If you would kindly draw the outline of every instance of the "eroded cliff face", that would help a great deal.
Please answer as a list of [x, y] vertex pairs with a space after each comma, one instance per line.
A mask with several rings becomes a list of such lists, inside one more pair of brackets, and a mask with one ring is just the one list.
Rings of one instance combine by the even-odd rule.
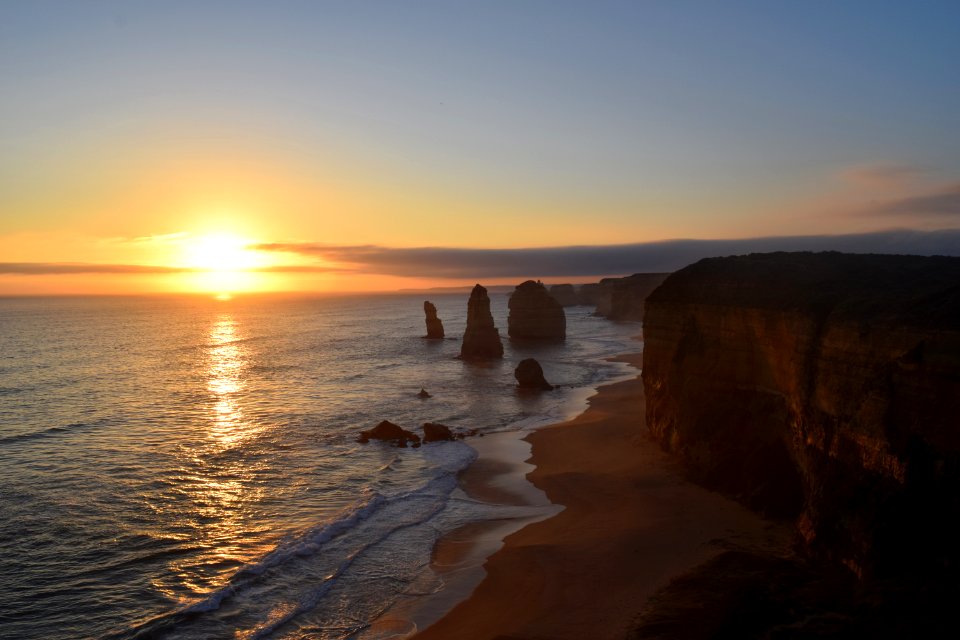
[[939, 571], [957, 568], [960, 509], [960, 259], [933, 257], [778, 253], [703, 260], [676, 273], [646, 299], [643, 375], [649, 431], [665, 448], [679, 455], [701, 481], [739, 496], [744, 502], [772, 513], [796, 517], [799, 532], [811, 550], [841, 561], [861, 575]]
[[596, 300], [596, 314], [612, 320], [623, 320], [642, 321], [644, 312], [644, 302], [648, 295], [658, 287], [669, 274], [663, 273], [642, 273], [620, 278], [603, 278], [598, 285]]

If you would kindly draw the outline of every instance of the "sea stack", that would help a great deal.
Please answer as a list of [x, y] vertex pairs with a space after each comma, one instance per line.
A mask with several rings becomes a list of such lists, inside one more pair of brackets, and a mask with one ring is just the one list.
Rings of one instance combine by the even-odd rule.
[[522, 389], [549, 390], [554, 388], [545, 379], [542, 368], [538, 361], [533, 358], [528, 358], [521, 361], [513, 372], [518, 383], [518, 387]]
[[490, 311], [490, 301], [486, 289], [478, 283], [472, 291], [468, 303], [467, 321], [461, 349], [460, 358], [466, 360], [495, 359], [503, 357], [503, 348], [499, 334]]
[[566, 322], [563, 307], [555, 298], [551, 296], [544, 285], [538, 281], [528, 280], [517, 286], [509, 301], [508, 334], [511, 339], [528, 340], [565, 340]]
[[425, 318], [427, 330], [427, 338], [432, 339], [440, 339], [444, 338], [444, 329], [441, 320], [438, 318], [436, 308], [430, 301], [425, 301], [424, 306]]

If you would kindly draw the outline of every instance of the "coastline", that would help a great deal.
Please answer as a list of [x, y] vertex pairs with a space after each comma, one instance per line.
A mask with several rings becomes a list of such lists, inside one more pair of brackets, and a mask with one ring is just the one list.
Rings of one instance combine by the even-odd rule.
[[[637, 377], [601, 386], [589, 400], [587, 409], [574, 419], [531, 432], [522, 439], [532, 447], [526, 477], [552, 504], [563, 506], [555, 514], [522, 521], [472, 523], [439, 539], [433, 554], [433, 569], [446, 578], [462, 568], [472, 569], [471, 580], [463, 580], [441, 605], [425, 613], [413, 607], [407, 612], [408, 623], [392, 637], [414, 637], [420, 640], [497, 638], [625, 638], [652, 595], [674, 580], [728, 550], [760, 551], [774, 555], [789, 555], [790, 527], [764, 519], [731, 500], [687, 481], [678, 465], [646, 435], [642, 381]], [[470, 466], [461, 476], [461, 487], [474, 499], [530, 505], [531, 495], [518, 495], [517, 470], [481, 463]], [[643, 354], [635, 353], [614, 358], [639, 369]], [[501, 545], [479, 568], [479, 559]]]

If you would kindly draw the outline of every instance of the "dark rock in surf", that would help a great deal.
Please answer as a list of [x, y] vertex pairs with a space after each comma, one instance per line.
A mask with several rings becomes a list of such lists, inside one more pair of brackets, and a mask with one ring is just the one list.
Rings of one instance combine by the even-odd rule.
[[536, 359], [529, 358], [520, 362], [514, 372], [519, 388], [526, 389], [549, 390], [554, 388], [545, 379], [542, 368]]
[[469, 360], [498, 359], [503, 357], [503, 348], [499, 333], [494, 323], [490, 308], [490, 301], [485, 288], [477, 284], [472, 291], [468, 303], [467, 322], [460, 354], [460, 359]]
[[431, 394], [424, 389], [422, 387], [421, 389], [416, 396], [422, 399], [426, 399], [431, 397]]
[[431, 302], [425, 300], [424, 305], [425, 319], [427, 330], [427, 338], [432, 339], [440, 339], [444, 338], [444, 329], [441, 320], [438, 318], [436, 308]]
[[407, 447], [408, 442], [414, 447], [420, 446], [421, 438], [416, 434], [406, 430], [399, 426], [391, 422], [384, 420], [375, 427], [369, 430], [361, 431], [357, 441], [361, 443], [366, 443], [372, 440], [378, 440], [388, 442], [398, 447]]
[[476, 429], [459, 430], [455, 431], [452, 427], [437, 423], [428, 423], [423, 423], [423, 430], [424, 434], [423, 443], [431, 442], [460, 440], [469, 437], [478, 435]]
[[448, 441], [452, 441], [458, 438], [448, 426], [436, 423], [428, 423], [423, 423], [423, 429], [424, 433], [423, 442]]

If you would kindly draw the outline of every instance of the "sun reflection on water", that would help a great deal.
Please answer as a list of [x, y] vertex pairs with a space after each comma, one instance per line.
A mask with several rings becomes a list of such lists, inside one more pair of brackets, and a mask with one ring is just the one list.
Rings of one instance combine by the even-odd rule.
[[245, 358], [244, 349], [240, 340], [237, 323], [230, 314], [221, 314], [210, 330], [210, 342], [208, 390], [214, 395], [212, 436], [225, 448], [237, 445], [250, 435], [236, 396], [244, 389], [243, 370]]
[[265, 527], [255, 516], [256, 506], [263, 497], [264, 489], [256, 480], [263, 463], [252, 462], [246, 455], [249, 446], [261, 429], [261, 425], [246, 418], [242, 409], [246, 367], [249, 356], [238, 321], [230, 313], [221, 313], [211, 325], [208, 334], [207, 361], [204, 365], [209, 402], [204, 422], [206, 443], [184, 448], [181, 475], [176, 478], [176, 514], [168, 514], [181, 522], [179, 527], [193, 543], [201, 546], [199, 552], [170, 561], [172, 583], [154, 582], [156, 588], [173, 599], [189, 601], [222, 586], [239, 567], [270, 549], [271, 543]]

